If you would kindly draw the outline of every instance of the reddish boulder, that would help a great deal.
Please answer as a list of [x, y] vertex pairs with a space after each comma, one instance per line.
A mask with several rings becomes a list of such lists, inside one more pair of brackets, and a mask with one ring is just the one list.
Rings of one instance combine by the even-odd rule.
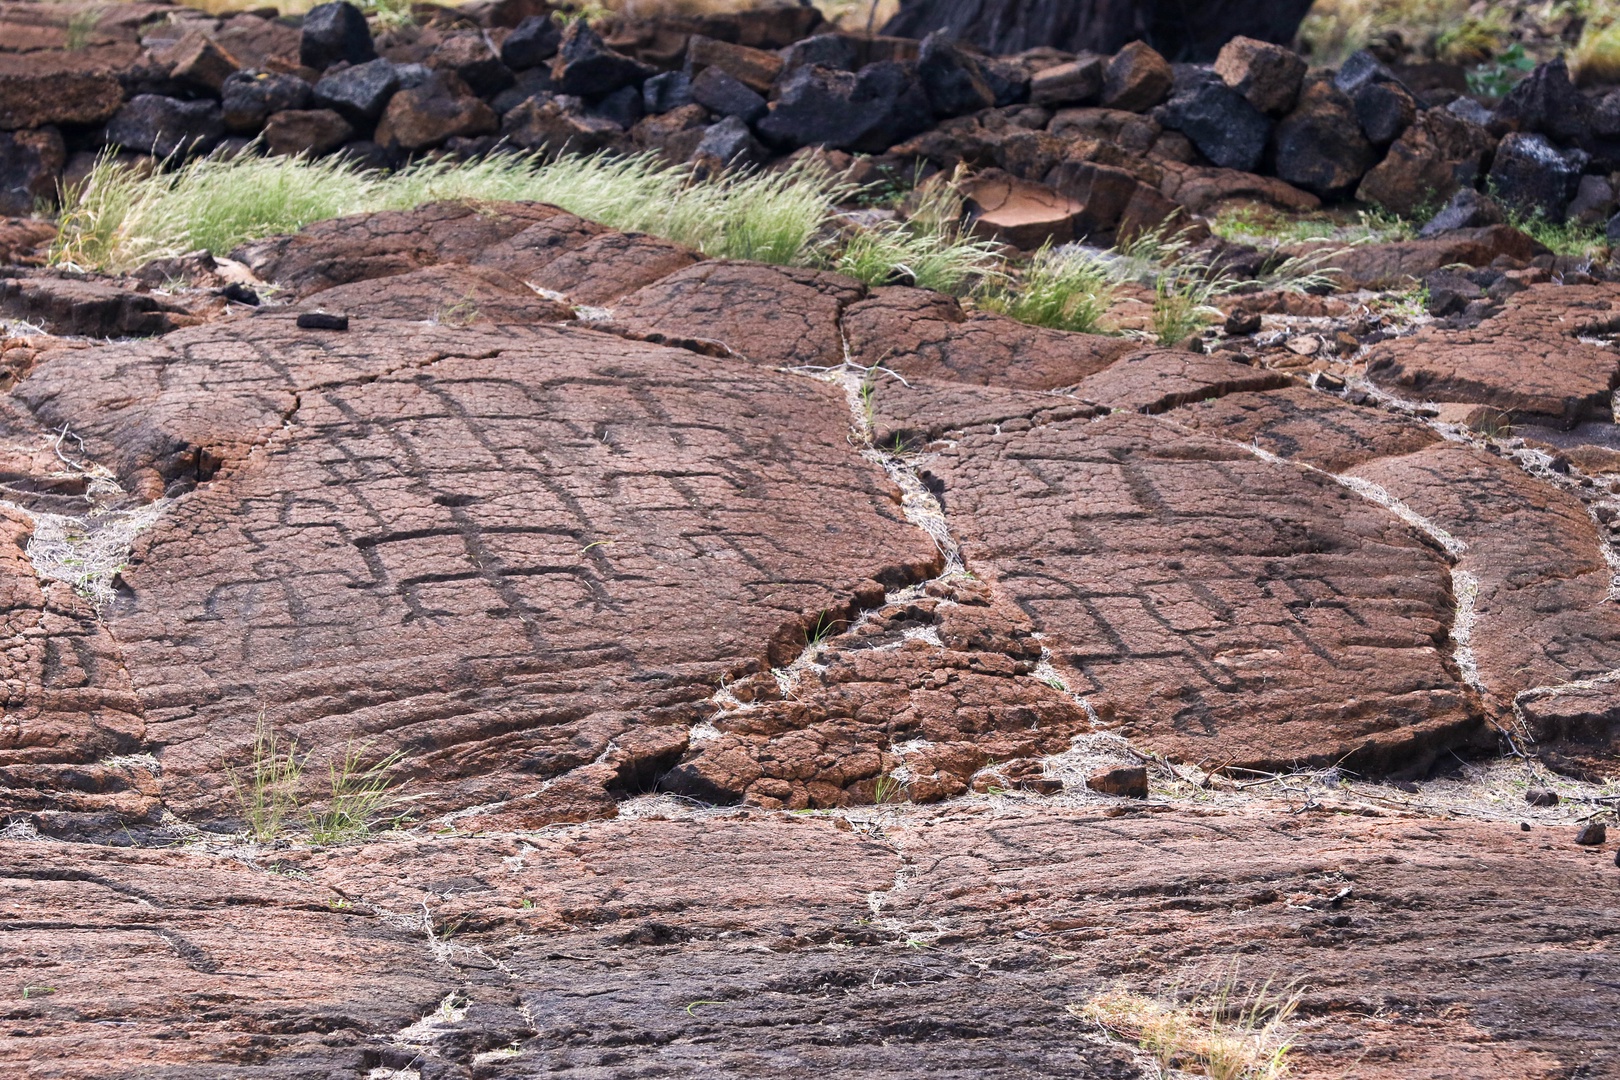
[[1423, 111], [1389, 149], [1383, 160], [1366, 174], [1357, 191], [1357, 198], [1406, 217], [1416, 214], [1423, 205], [1440, 206], [1461, 188], [1469, 187], [1483, 175], [1497, 142], [1488, 130], [1441, 108]]
[[390, 100], [376, 129], [375, 142], [389, 150], [411, 152], [435, 148], [450, 138], [494, 134], [499, 126], [496, 115], [488, 105], [476, 97], [466, 83], [453, 73], [439, 71], [417, 86], [395, 93]]
[[962, 188], [974, 233], [1025, 249], [1034, 249], [1046, 244], [1068, 243], [1074, 239], [1074, 225], [1084, 210], [1084, 205], [1043, 185], [1021, 180], [994, 170], [974, 176]]
[[352, 139], [355, 131], [342, 116], [330, 109], [290, 110], [274, 113], [268, 117], [262, 136], [269, 153], [289, 156], [325, 154], [337, 149]]
[[117, 51], [111, 56], [98, 49], [82, 53], [64, 52], [0, 53], [0, 130], [32, 129], [52, 125], [90, 125], [104, 122], [113, 116], [123, 101], [123, 91], [116, 73], [117, 61], [130, 62], [135, 58]]
[[1215, 73], [1229, 86], [1262, 112], [1277, 116], [1283, 115], [1293, 110], [1307, 66], [1307, 62], [1290, 48], [1238, 35], [1221, 48], [1214, 66]]
[[195, 322], [184, 304], [108, 281], [41, 274], [0, 279], [0, 313], [43, 325], [53, 333], [97, 337], [136, 337], [158, 335]]
[[1164, 101], [1169, 94], [1173, 83], [1173, 75], [1169, 62], [1145, 42], [1135, 41], [1122, 48], [1109, 62], [1104, 72], [1102, 102], [1104, 107], [1133, 112], [1145, 112]]

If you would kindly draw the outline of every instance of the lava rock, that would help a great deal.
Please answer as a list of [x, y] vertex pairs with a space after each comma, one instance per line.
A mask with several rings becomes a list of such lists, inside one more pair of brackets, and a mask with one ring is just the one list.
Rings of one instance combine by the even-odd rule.
[[552, 64], [552, 77], [559, 93], [599, 99], [625, 86], [642, 83], [654, 73], [652, 69], [607, 47], [599, 35], [582, 20], [575, 20], [563, 33], [557, 55]]
[[297, 328], [343, 332], [349, 330], [349, 316], [322, 312], [306, 312], [297, 316], [296, 322]]
[[1095, 771], [1086, 779], [1086, 786], [1091, 790], [1110, 795], [1140, 799], [1146, 799], [1149, 795], [1147, 769], [1144, 765], [1133, 767], [1119, 767]]
[[994, 106], [999, 107], [1025, 103], [1030, 100], [1031, 77], [1021, 64], [1000, 58], [990, 57], [979, 59], [980, 68], [986, 83], [994, 95]]
[[0, 131], [0, 216], [23, 217], [33, 214], [37, 205], [54, 201], [62, 171], [67, 159], [66, 148], [62, 135], [53, 126], [34, 130], [11, 132]]
[[1539, 66], [1510, 90], [1496, 110], [1497, 117], [1520, 132], [1545, 134], [1556, 141], [1582, 143], [1591, 138], [1591, 110], [1586, 98], [1573, 84], [1562, 56]]
[[1470, 188], [1462, 188], [1456, 192], [1448, 204], [1433, 216], [1422, 228], [1419, 233], [1420, 238], [1429, 239], [1457, 229], [1465, 229], [1500, 224], [1506, 219], [1499, 205], [1489, 196]]
[[682, 71], [669, 71], [652, 77], [642, 84], [643, 101], [645, 112], [651, 114], [667, 113], [693, 103], [692, 91], [693, 79]]
[[1574, 841], [1577, 845], [1586, 846], [1600, 846], [1606, 842], [1606, 824], [1601, 821], [1591, 821], [1583, 825], [1576, 833]]
[[1370, 51], [1363, 49], [1351, 55], [1341, 66], [1333, 78], [1333, 85], [1348, 96], [1366, 86], [1378, 82], [1394, 82], [1398, 81], [1393, 73]]
[[198, 31], [189, 31], [176, 43], [164, 49], [154, 51], [154, 59], [167, 69], [168, 77], [189, 91], [220, 95], [224, 81], [241, 67], [237, 60], [217, 44], [213, 39]]
[[1355, 91], [1351, 97], [1357, 118], [1365, 135], [1374, 146], [1385, 147], [1395, 140], [1417, 119], [1417, 102], [1406, 88], [1396, 82], [1370, 82]]
[[1504, 136], [1499, 145], [1489, 175], [1489, 179], [1497, 198], [1505, 205], [1525, 214], [1541, 214], [1547, 221], [1557, 224], [1565, 221], [1568, 207], [1578, 187], [1579, 181], [1588, 159], [1586, 153], [1577, 149], [1562, 151], [1541, 134], [1515, 132]]
[[1544, 788], [1529, 788], [1525, 794], [1525, 801], [1530, 805], [1540, 807], [1547, 807], [1559, 805], [1560, 797], [1556, 791]]
[[335, 111], [354, 124], [369, 126], [380, 117], [389, 100], [399, 87], [399, 76], [397, 66], [385, 59], [377, 59], [323, 76], [313, 87], [313, 101], [317, 106]]
[[1487, 129], [1494, 119], [1493, 113], [1479, 102], [1467, 96], [1454, 99], [1444, 107], [1446, 112], [1463, 120]]
[[544, 15], [533, 15], [524, 19], [502, 42], [500, 56], [501, 61], [514, 72], [535, 68], [556, 56], [562, 37], [562, 31], [553, 19]]
[[1144, 112], [1163, 102], [1169, 94], [1174, 82], [1172, 68], [1162, 55], [1142, 41], [1136, 41], [1127, 45], [1112, 58], [1105, 69], [1102, 102], [1105, 107], [1134, 112]]
[[1255, 171], [1263, 157], [1272, 128], [1272, 122], [1246, 98], [1215, 74], [1198, 69], [1191, 69], [1187, 77], [1178, 77], [1175, 92], [1162, 112], [1164, 126], [1184, 133], [1203, 155], [1217, 166], [1247, 172]]
[[212, 149], [226, 133], [220, 103], [206, 100], [184, 101], [158, 95], [136, 95], [120, 109], [106, 125], [106, 138], [108, 143], [161, 158], [202, 154]]
[[1230, 87], [1261, 112], [1276, 116], [1284, 115], [1293, 109], [1307, 68], [1307, 62], [1290, 48], [1240, 36], [1234, 38], [1222, 47], [1214, 66], [1215, 73]]
[[1094, 104], [1100, 99], [1103, 89], [1105, 63], [1103, 57], [1089, 56], [1041, 70], [1030, 79], [1030, 100], [1033, 104], [1052, 107], [1089, 105]]
[[816, 66], [837, 70], [853, 72], [859, 68], [859, 56], [854, 39], [844, 34], [830, 33], [815, 36], [798, 41], [784, 50], [782, 76], [803, 67]]
[[1263, 319], [1260, 313], [1239, 308], [1234, 310], [1227, 318], [1224, 325], [1224, 332], [1231, 337], [1247, 336], [1259, 332], [1262, 327]]
[[685, 57], [685, 70], [695, 77], [708, 67], [719, 67], [763, 96], [771, 92], [784, 68], [783, 59], [774, 53], [707, 37], [702, 35], [693, 35], [688, 42]]
[[728, 116], [709, 128], [696, 148], [693, 155], [694, 161], [711, 160], [724, 167], [759, 164], [765, 160], [766, 153], [745, 121], [739, 116]]
[[309, 84], [295, 75], [266, 71], [238, 71], [229, 76], [222, 85], [222, 117], [228, 131], [247, 134], [258, 132], [272, 113], [293, 109], [303, 109], [312, 98]]
[[764, 98], [726, 71], [717, 66], [711, 66], [702, 70], [690, 83], [690, 98], [715, 114], [725, 117], [736, 117], [748, 124], [756, 120], [767, 113], [767, 104]]
[[495, 113], [489, 105], [477, 98], [459, 77], [449, 72], [435, 72], [428, 80], [417, 86], [396, 92], [390, 100], [377, 127], [375, 141], [392, 152], [412, 152], [433, 148], [456, 136], [466, 137], [495, 133], [499, 126]]
[[265, 125], [263, 139], [269, 152], [276, 155], [294, 156], [302, 154], [322, 155], [340, 147], [353, 137], [354, 129], [339, 113], [330, 109], [288, 110], [272, 114]]
[[623, 136], [623, 127], [608, 118], [583, 112], [572, 99], [563, 100], [535, 97], [513, 108], [501, 119], [500, 134], [505, 140], [522, 149], [539, 150], [549, 154], [567, 152], [592, 153], [607, 147]]
[[994, 106], [998, 97], [987, 81], [983, 70], [976, 59], [956, 46], [945, 31], [934, 31], [922, 41], [916, 66], [917, 74], [936, 116], [955, 117]]
[[641, 88], [632, 85], [623, 87], [597, 102], [593, 109], [596, 114], [612, 121], [621, 128], [627, 130], [635, 125], [645, 114]]
[[365, 17], [359, 8], [345, 0], [338, 0], [312, 8], [304, 17], [301, 30], [299, 51], [300, 63], [319, 72], [340, 61], [356, 65], [375, 59], [377, 54]]
[[526, 100], [538, 96], [550, 96], [553, 89], [549, 69], [544, 66], [517, 72], [515, 84], [491, 98], [489, 103], [497, 114], [503, 115]]
[[452, 34], [439, 44], [428, 59], [428, 66], [437, 70], [451, 71], [461, 77], [479, 97], [491, 97], [515, 83], [513, 72], [502, 62], [481, 31], [465, 31]]
[[1328, 80], [1316, 80], [1305, 85], [1295, 110], [1278, 123], [1274, 143], [1277, 177], [1327, 199], [1350, 195], [1376, 160], [1375, 151], [1362, 132], [1351, 101]]
[[777, 146], [817, 145], [859, 152], [879, 153], [931, 127], [932, 111], [925, 93], [910, 72], [902, 64], [887, 61], [868, 65], [855, 74], [818, 67], [800, 68], [783, 81], [775, 108], [756, 125], [761, 136]]
[[1447, 109], [1431, 109], [1420, 113], [1416, 121], [1390, 148], [1383, 160], [1368, 173], [1357, 192], [1357, 198], [1403, 216], [1415, 215], [1424, 204], [1443, 199], [1471, 186], [1482, 177], [1486, 162], [1495, 151], [1496, 141], [1485, 128], [1466, 120]]
[[1451, 270], [1439, 270], [1424, 276], [1423, 284], [1428, 296], [1426, 309], [1430, 315], [1438, 318], [1462, 312], [1471, 302], [1485, 298], [1485, 292], [1480, 286], [1461, 274]]
[[1567, 219], [1588, 226], [1595, 226], [1603, 223], [1615, 212], [1616, 192], [1610, 180], [1601, 176], [1588, 174], [1580, 177], [1575, 194], [1566, 211]]

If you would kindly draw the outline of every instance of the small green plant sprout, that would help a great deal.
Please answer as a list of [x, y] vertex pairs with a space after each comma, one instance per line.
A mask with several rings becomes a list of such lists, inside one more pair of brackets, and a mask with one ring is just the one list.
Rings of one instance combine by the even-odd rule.
[[1010, 276], [987, 291], [982, 301], [984, 306], [1029, 324], [1075, 332], [1096, 333], [1103, 331], [1102, 322], [1114, 297], [1117, 286], [1104, 263], [1084, 253], [1065, 253], [1055, 249], [1048, 243], [1037, 250], [1019, 275]]
[[65, 30], [64, 46], [69, 51], [82, 51], [88, 47], [104, 13], [105, 9], [100, 4], [77, 8], [69, 17]]
[[842, 628], [848, 625], [847, 620], [835, 616], [832, 612], [824, 611], [805, 630], [805, 645], [807, 649], [817, 649]]
[[299, 806], [299, 789], [304, 765], [298, 759], [295, 740], [289, 740], [284, 744], [261, 711], [256, 725], [251, 761], [246, 770], [231, 769], [229, 776], [237, 796], [248, 833], [256, 842], [269, 842], [279, 837]]
[[48, 986], [24, 986], [22, 992], [22, 999], [27, 1000], [51, 995], [57, 992], [56, 988]]
[[[1515, 42], [1492, 58], [1481, 60], [1465, 75], [1470, 92], [1481, 97], [1499, 99], [1503, 97], [1535, 67], [1535, 60], [1526, 51], [1522, 43]], [[1581, 53], [1578, 48], [1576, 63], [1577, 74], [1581, 71]], [[1587, 36], [1583, 34], [1582, 45], [1588, 42]]]
[[325, 812], [310, 815], [309, 827], [312, 841], [321, 844], [337, 844], [365, 838], [400, 800], [388, 773], [402, 760], [403, 753], [395, 752], [370, 765], [363, 764], [365, 748], [350, 742], [341, 759], [334, 759], [329, 766], [331, 789], [330, 799]]
[[1162, 1068], [1201, 1073], [1213, 1080], [1280, 1080], [1288, 1074], [1288, 1054], [1292, 1044], [1284, 1029], [1298, 1008], [1299, 994], [1273, 998], [1267, 985], [1253, 990], [1242, 1000], [1236, 998], [1236, 976], [1229, 976], [1211, 990], [1180, 1002], [1173, 991], [1165, 1000], [1119, 989], [1095, 995], [1083, 1004], [1067, 1007], [1072, 1016], [1098, 1024], [1113, 1038], [1134, 1042], [1157, 1059]]
[[1215, 297], [1230, 291], [1235, 283], [1231, 278], [1216, 272], [1206, 263], [1190, 259], [1167, 267], [1157, 275], [1151, 325], [1157, 344], [1173, 345], [1187, 339], [1222, 313], [1209, 302]]
[[904, 782], [889, 773], [885, 773], [876, 778], [874, 783], [872, 800], [875, 805], [888, 805], [904, 801], [907, 797]]
[[398, 29], [415, 25], [417, 21], [414, 12], [414, 0], [362, 0], [361, 8], [380, 29]]

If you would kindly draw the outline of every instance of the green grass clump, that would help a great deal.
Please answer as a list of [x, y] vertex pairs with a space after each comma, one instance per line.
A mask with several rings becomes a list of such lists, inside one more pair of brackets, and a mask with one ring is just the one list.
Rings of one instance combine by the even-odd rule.
[[1573, 221], [1551, 223], [1540, 210], [1527, 215], [1506, 207], [1508, 223], [1529, 235], [1557, 255], [1572, 256], [1587, 256], [1607, 246], [1604, 225], [1588, 225]]
[[544, 201], [617, 229], [655, 234], [713, 256], [784, 264], [803, 260], [843, 189], [812, 164], [774, 173], [748, 173], [697, 183], [686, 168], [663, 165], [653, 157], [565, 156], [548, 162], [537, 155], [499, 154], [467, 162], [438, 161], [415, 164], [392, 174], [365, 173], [338, 160], [242, 156], [198, 158], [168, 171], [147, 173], [103, 156], [83, 183], [66, 192], [53, 261], [87, 269], [130, 270], [151, 259], [203, 249], [222, 255], [249, 240], [295, 231], [315, 221], [366, 211], [406, 209], [439, 199]]
[[836, 270], [871, 286], [907, 281], [921, 287], [958, 295], [1000, 278], [1004, 265], [994, 243], [972, 237], [963, 229], [964, 205], [954, 179], [940, 174], [917, 187], [911, 196], [912, 210], [904, 220], [881, 222], [854, 230], [838, 243], [829, 262]]
[[295, 740], [283, 744], [261, 713], [256, 726], [251, 762], [245, 770], [232, 769], [229, 775], [237, 796], [248, 833], [255, 841], [268, 842], [279, 837], [299, 807], [299, 787], [304, 766], [297, 756]]
[[364, 838], [378, 822], [399, 800], [389, 773], [403, 758], [403, 753], [396, 752], [369, 766], [363, 763], [363, 749], [350, 743], [341, 761], [335, 760], [330, 764], [330, 799], [326, 812], [309, 815], [310, 837], [317, 844], [337, 844]]
[[983, 298], [984, 306], [1029, 324], [1076, 332], [1097, 333], [1115, 295], [1117, 284], [1104, 263], [1083, 254], [1063, 254], [1047, 245], [1038, 250], [1018, 277], [1006, 279]]

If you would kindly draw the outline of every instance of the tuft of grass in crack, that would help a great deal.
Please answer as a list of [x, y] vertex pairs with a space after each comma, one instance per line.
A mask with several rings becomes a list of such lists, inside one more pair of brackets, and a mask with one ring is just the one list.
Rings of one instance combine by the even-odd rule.
[[299, 789], [304, 765], [298, 758], [295, 739], [283, 743], [261, 712], [256, 725], [251, 761], [244, 773], [234, 768], [229, 773], [249, 835], [258, 842], [269, 842], [279, 837], [299, 808]]
[[1587, 225], [1574, 221], [1551, 223], [1540, 209], [1528, 215], [1510, 208], [1505, 208], [1509, 224], [1530, 236], [1557, 255], [1572, 256], [1584, 256], [1593, 254], [1607, 245], [1604, 227], [1600, 225]]
[[872, 799], [875, 805], [888, 805], [904, 801], [907, 797], [905, 783], [887, 772], [878, 777], [874, 782]]
[[365, 838], [400, 800], [389, 773], [403, 758], [403, 753], [395, 752], [370, 765], [363, 764], [364, 748], [350, 743], [341, 760], [334, 760], [330, 766], [330, 799], [326, 812], [309, 815], [310, 838], [316, 843], [328, 846]]
[[1117, 284], [1104, 264], [1084, 253], [1063, 253], [1046, 244], [1035, 253], [1016, 278], [1006, 277], [987, 291], [981, 302], [986, 307], [1033, 325], [1078, 332], [1097, 333], [1115, 295]]
[[914, 205], [906, 220], [883, 222], [855, 230], [840, 241], [827, 245], [827, 263], [841, 273], [872, 286], [902, 283], [958, 295], [1003, 276], [1004, 264], [992, 242], [973, 237], [963, 229], [963, 202], [954, 179], [941, 175], [930, 179], [913, 192]]
[[1266, 985], [1239, 999], [1235, 976], [1219, 982], [1212, 990], [1186, 1001], [1166, 1000], [1117, 989], [1093, 996], [1082, 1005], [1069, 1005], [1070, 1014], [1097, 1024], [1115, 1038], [1132, 1041], [1157, 1059], [1162, 1068], [1202, 1073], [1213, 1080], [1279, 1080], [1288, 1075], [1291, 1040], [1283, 1030], [1298, 1008], [1299, 994], [1273, 998]]
[[59, 236], [51, 251], [52, 262], [88, 269], [130, 270], [152, 259], [205, 249], [222, 256], [247, 241], [297, 230], [313, 222], [360, 212], [409, 208], [437, 200], [529, 200], [548, 203], [619, 230], [654, 234], [714, 256], [778, 263], [809, 262], [812, 243], [846, 189], [812, 162], [779, 172], [734, 174], [706, 182], [695, 181], [687, 167], [665, 165], [651, 156], [564, 156], [548, 161], [535, 154], [492, 154], [476, 161], [421, 161], [392, 174], [366, 173], [336, 159], [242, 156], [201, 158], [150, 173], [119, 163], [109, 154], [100, 158], [85, 180], [64, 193]]

